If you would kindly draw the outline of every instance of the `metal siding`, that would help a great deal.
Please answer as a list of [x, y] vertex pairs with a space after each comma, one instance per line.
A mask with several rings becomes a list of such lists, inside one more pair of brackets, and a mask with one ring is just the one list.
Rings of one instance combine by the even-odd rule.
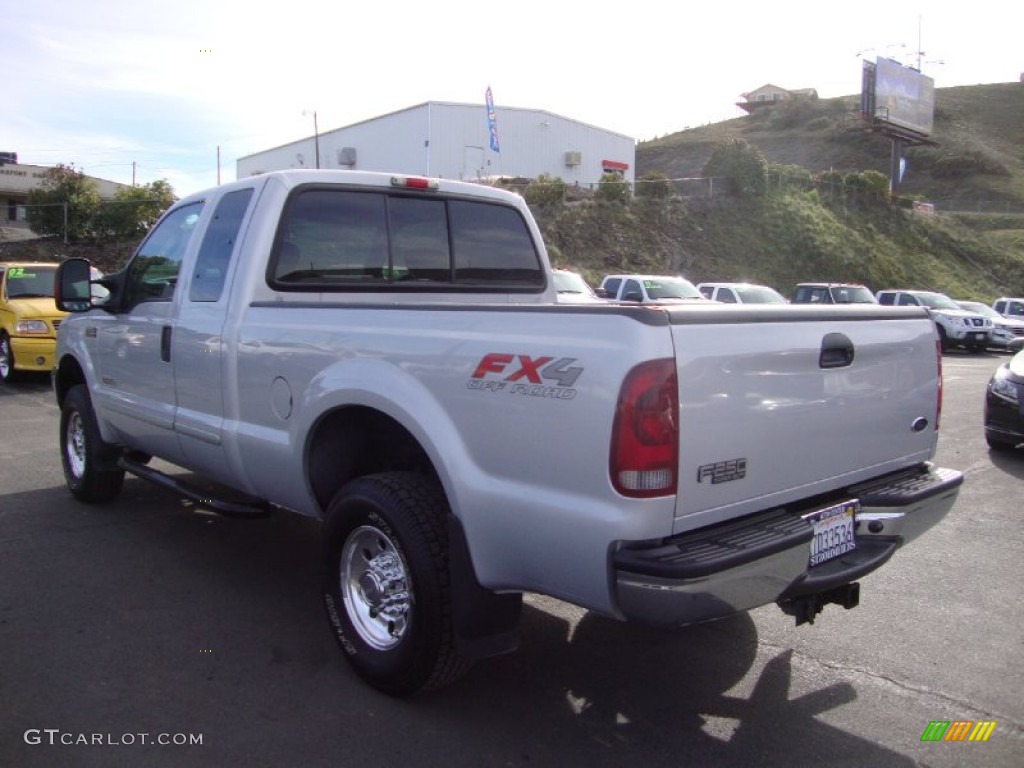
[[[594, 185], [601, 179], [603, 159], [629, 164], [623, 178], [630, 183], [635, 179], [635, 141], [629, 137], [540, 110], [495, 107], [501, 153], [494, 153], [489, 147], [485, 105], [438, 103], [432, 102], [320, 135], [321, 168], [348, 168], [338, 164], [338, 151], [345, 146], [356, 148], [356, 170], [427, 174], [444, 178], [474, 180], [477, 168], [465, 168], [466, 147], [481, 149], [483, 160], [478, 175], [538, 177], [542, 172], [561, 178], [570, 184]], [[237, 160], [237, 177], [244, 178], [255, 172], [314, 166], [315, 148], [313, 136]], [[566, 166], [565, 157], [568, 151], [580, 152], [580, 166]], [[297, 154], [303, 154], [304, 166], [297, 163]]]

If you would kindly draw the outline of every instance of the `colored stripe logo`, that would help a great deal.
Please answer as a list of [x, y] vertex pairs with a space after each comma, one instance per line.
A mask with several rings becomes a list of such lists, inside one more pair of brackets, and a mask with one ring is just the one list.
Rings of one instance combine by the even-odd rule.
[[924, 742], [952, 741], [961, 742], [965, 741], [978, 742], [983, 742], [988, 740], [997, 725], [997, 721], [930, 721], [923, 733], [920, 740]]

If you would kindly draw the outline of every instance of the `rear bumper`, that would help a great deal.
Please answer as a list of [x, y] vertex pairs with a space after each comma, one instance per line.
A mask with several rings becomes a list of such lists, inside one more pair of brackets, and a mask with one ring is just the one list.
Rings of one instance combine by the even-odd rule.
[[[794, 599], [850, 583], [882, 566], [900, 546], [912, 541], [943, 518], [955, 502], [964, 476], [960, 472], [925, 465], [842, 490], [826, 499], [814, 499], [805, 506], [771, 510], [738, 520], [687, 533], [654, 545], [623, 544], [612, 556], [617, 605], [623, 618], [664, 626], [675, 626], [717, 619], [776, 601]], [[799, 515], [842, 499], [860, 498], [861, 508], [855, 520], [856, 549], [811, 569], [809, 563], [812, 526]]]

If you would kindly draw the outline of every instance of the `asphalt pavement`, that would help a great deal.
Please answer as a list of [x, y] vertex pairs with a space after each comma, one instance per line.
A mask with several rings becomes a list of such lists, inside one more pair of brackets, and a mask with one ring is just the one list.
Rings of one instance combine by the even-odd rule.
[[[967, 479], [953, 512], [862, 584], [861, 605], [852, 611], [830, 605], [813, 625], [799, 627], [772, 605], [714, 624], [673, 631], [657, 631], [611, 621], [549, 598], [527, 595], [520, 651], [481, 663], [451, 688], [406, 700], [391, 699], [368, 688], [349, 670], [329, 630], [319, 598], [319, 523], [284, 513], [257, 520], [226, 519], [196, 509], [168, 492], [131, 478], [114, 504], [92, 507], [76, 503], [64, 488], [57, 447], [58, 412], [45, 379], [0, 388], [0, 766], [486, 766], [1024, 766], [1024, 620], [1020, 610], [1024, 453], [992, 455], [984, 444], [981, 419], [985, 382], [1005, 355], [952, 352], [944, 358], [945, 397], [937, 463], [964, 471]], [[932, 721], [996, 723], [986, 741], [921, 741]]]

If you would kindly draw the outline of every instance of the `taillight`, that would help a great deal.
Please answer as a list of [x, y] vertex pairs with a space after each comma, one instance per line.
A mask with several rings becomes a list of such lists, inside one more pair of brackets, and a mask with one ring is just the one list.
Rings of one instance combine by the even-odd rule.
[[941, 341], [936, 341], [937, 371], [937, 393], [936, 406], [935, 423], [934, 427], [935, 431], [939, 431], [943, 394], [942, 357]]
[[612, 431], [610, 458], [610, 474], [614, 488], [624, 496], [643, 498], [675, 494], [677, 487], [679, 398], [675, 360], [663, 359], [640, 364], [627, 374], [620, 391]]

